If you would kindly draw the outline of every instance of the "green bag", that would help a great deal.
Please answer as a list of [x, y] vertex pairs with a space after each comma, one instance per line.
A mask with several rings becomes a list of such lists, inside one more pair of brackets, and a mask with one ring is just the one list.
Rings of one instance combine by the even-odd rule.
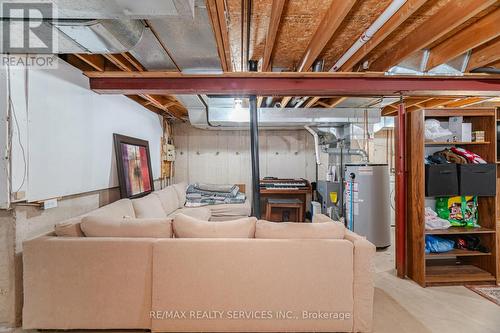
[[452, 197], [440, 197], [436, 198], [436, 211], [438, 216], [449, 221], [452, 226], [463, 227], [465, 226], [470, 227], [478, 227], [478, 211], [477, 196], [454, 196]]

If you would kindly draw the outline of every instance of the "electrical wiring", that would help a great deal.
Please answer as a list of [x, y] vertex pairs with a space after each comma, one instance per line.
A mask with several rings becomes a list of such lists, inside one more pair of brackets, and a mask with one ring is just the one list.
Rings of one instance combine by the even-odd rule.
[[[8, 100], [8, 114], [9, 124], [14, 123], [17, 134], [17, 140], [21, 150], [24, 168], [22, 181], [18, 188], [14, 192], [12, 186], [12, 155], [13, 147], [14, 131], [11, 125], [9, 129], [8, 157], [10, 166], [9, 185], [9, 193], [14, 193], [20, 191], [23, 187], [26, 182], [27, 174], [27, 164], [26, 151], [22, 142], [21, 133], [19, 124], [14, 105], [12, 98], [12, 81], [10, 64], [7, 64], [7, 78]], [[25, 98], [27, 98], [27, 82], [25, 82]], [[25, 79], [27, 79], [27, 71], [25, 74]], [[28, 107], [28, 101], [26, 101], [26, 107]], [[25, 110], [28, 112], [28, 109]]]

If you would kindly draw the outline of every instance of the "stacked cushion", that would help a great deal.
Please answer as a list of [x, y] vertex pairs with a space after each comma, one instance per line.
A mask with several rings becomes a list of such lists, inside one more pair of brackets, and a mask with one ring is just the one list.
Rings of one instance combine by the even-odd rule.
[[139, 218], [163, 218], [167, 217], [167, 215], [160, 200], [158, 196], [153, 193], [141, 198], [131, 200], [134, 208], [136, 217]]
[[172, 186], [175, 190], [178, 198], [178, 202], [179, 202], [178, 208], [183, 208], [186, 202], [186, 192], [187, 186], [188, 186], [186, 182], [181, 182], [183, 183], [180, 183], [172, 185]]
[[256, 224], [255, 238], [272, 239], [344, 239], [345, 229], [344, 225], [338, 222], [326, 223], [306, 223], [284, 222], [271, 222], [262, 220], [258, 220]]
[[169, 186], [161, 190], [155, 191], [152, 194], [157, 196], [159, 199], [164, 210], [167, 215], [169, 215], [179, 208], [179, 201], [177, 192], [173, 186]]
[[255, 232], [256, 218], [252, 217], [244, 218], [231, 221], [215, 222], [204, 221], [199, 219], [182, 214], [179, 214], [174, 217], [173, 226], [174, 234], [176, 238], [254, 238]]
[[172, 238], [172, 221], [168, 218], [147, 218], [143, 219], [139, 218], [125, 218], [113, 217], [87, 216], [82, 219], [81, 228], [86, 237], [134, 237], [157, 238]]
[[55, 232], [57, 236], [64, 237], [83, 237], [84, 235], [81, 229], [80, 224], [81, 220], [86, 216], [121, 217], [119, 218], [128, 217], [135, 218], [135, 213], [134, 208], [130, 199], [121, 199], [110, 204], [97, 209], [84, 215], [72, 218], [55, 225]]
[[211, 211], [209, 208], [205, 207], [185, 207], [178, 209], [174, 212], [171, 214], [167, 216], [173, 218], [178, 214], [182, 214], [199, 219], [200, 220], [207, 221], [211, 219]]

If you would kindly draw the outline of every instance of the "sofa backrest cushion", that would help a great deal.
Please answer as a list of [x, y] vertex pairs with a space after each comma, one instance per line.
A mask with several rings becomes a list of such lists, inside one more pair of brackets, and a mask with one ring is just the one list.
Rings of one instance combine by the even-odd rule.
[[318, 223], [331, 222], [335, 222], [335, 221], [331, 219], [331, 218], [324, 214], [314, 214], [312, 218], [312, 223]]
[[122, 199], [82, 215], [68, 219], [55, 225], [55, 234], [60, 237], [83, 237], [85, 236], [81, 229], [80, 223], [85, 216], [95, 216], [112, 217], [121, 218], [125, 217], [132, 218], [136, 217], [133, 205], [131, 199]]
[[88, 215], [96, 216], [117, 217], [135, 217], [135, 212], [132, 203], [131, 199], [124, 198], [126, 199], [121, 199], [116, 201], [112, 203], [99, 208], [89, 213]]
[[179, 204], [178, 208], [183, 208], [186, 202], [186, 195], [187, 183], [185, 182], [180, 182], [182, 183], [174, 184], [173, 186], [177, 194], [179, 202]]
[[172, 213], [177, 209], [179, 208], [179, 201], [177, 193], [173, 186], [169, 186], [161, 190], [155, 191], [151, 194], [158, 196], [159, 199], [166, 214], [167, 215], [168, 215]]
[[340, 222], [325, 223], [306, 223], [284, 222], [271, 222], [263, 220], [259, 220], [256, 224], [255, 238], [274, 239], [344, 239], [345, 227]]
[[135, 213], [136, 218], [163, 218], [168, 217], [164, 210], [160, 200], [158, 196], [152, 193], [144, 197], [131, 200]]
[[243, 218], [230, 221], [214, 222], [204, 221], [183, 214], [179, 214], [174, 217], [173, 226], [174, 235], [178, 238], [254, 238], [255, 230], [256, 218], [254, 217]]
[[120, 218], [96, 216], [87, 216], [82, 219], [81, 228], [86, 237], [134, 237], [157, 238], [172, 238], [172, 220], [169, 218], [150, 218], [146, 219], [134, 218]]
[[82, 217], [81, 216], [77, 217], [71, 218], [56, 224], [54, 229], [56, 236], [61, 237], [83, 237], [85, 236], [82, 231], [80, 225], [80, 224]]

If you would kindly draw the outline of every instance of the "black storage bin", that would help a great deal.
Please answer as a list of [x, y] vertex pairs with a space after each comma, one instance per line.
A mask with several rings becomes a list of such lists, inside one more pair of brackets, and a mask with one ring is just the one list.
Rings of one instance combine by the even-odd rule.
[[425, 195], [430, 197], [431, 196], [455, 196], [459, 194], [459, 189], [457, 171], [457, 164], [436, 164], [434, 165], [425, 165]]
[[458, 174], [460, 195], [477, 196], [496, 196], [496, 164], [463, 164], [458, 166]]

